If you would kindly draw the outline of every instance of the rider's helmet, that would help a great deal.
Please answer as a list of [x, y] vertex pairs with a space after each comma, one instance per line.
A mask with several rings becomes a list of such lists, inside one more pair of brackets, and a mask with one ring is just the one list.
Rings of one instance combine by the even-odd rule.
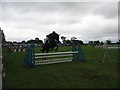
[[55, 33], [55, 31], [51, 32], [54, 33]]

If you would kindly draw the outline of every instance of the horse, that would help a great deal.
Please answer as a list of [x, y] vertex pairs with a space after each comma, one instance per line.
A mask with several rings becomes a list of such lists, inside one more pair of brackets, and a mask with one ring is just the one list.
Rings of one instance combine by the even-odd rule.
[[42, 47], [42, 51], [41, 49], [42, 53], [48, 53], [48, 52], [53, 50], [55, 46], [56, 47], [57, 47], [55, 50], [56, 52], [58, 50], [58, 45], [56, 44], [60, 42], [59, 39], [59, 34], [55, 33], [55, 31], [54, 31], [48, 35], [46, 35], [46, 40]]

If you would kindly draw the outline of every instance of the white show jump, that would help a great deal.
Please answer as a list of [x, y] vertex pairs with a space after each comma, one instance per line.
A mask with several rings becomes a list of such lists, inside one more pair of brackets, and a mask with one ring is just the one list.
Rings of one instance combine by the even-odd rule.
[[[68, 51], [70, 52], [63, 52], [49, 53], [36, 53], [35, 55], [35, 59], [44, 58], [49, 58], [53, 57], [51, 58], [57, 57], [57, 60], [56, 58], [54, 59], [40, 60], [35, 60], [35, 65], [39, 65], [50, 64], [57, 63], [66, 62], [70, 62], [74, 59], [72, 58], [73, 56], [74, 53], [78, 53], [78, 51], [73, 51], [75, 52], [71, 51]], [[72, 56], [72, 57], [66, 57], [65, 59], [65, 56]], [[51, 55], [52, 55], [52, 56], [51, 57]], [[58, 57], [59, 57], [59, 58], [58, 59]], [[61, 59], [61, 57], [62, 57], [62, 58]]]

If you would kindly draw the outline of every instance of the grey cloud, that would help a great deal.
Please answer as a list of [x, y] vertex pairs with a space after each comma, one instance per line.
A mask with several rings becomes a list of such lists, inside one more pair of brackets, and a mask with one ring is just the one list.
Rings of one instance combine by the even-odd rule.
[[0, 23], [1, 25], [2, 17], [2, 3], [0, 3]]
[[99, 3], [100, 5], [94, 9], [97, 9], [93, 12], [96, 14], [99, 14], [105, 17], [106, 18], [113, 18], [118, 16], [118, 5], [117, 7], [118, 3], [112, 3], [108, 2], [110, 3]]
[[118, 16], [120, 20], [120, 1], [118, 4]]
[[[88, 3], [82, 2], [53, 2], [55, 3], [51, 2], [28, 2], [24, 3], [26, 2], [21, 3], [15, 2], [17, 3], [3, 3], [3, 10], [9, 11], [7, 12], [13, 11], [12, 13], [13, 17], [17, 10], [18, 11], [19, 11], [20, 16], [21, 15], [29, 13], [33, 13], [33, 15], [37, 13], [35, 12], [41, 12], [45, 14], [59, 12], [62, 14], [64, 13], [67, 17], [67, 15], [70, 16], [70, 15], [73, 16], [77, 16], [81, 17], [83, 16], [91, 13], [101, 15], [105, 17], [106, 18], [110, 18], [114, 17], [113, 18], [117, 16], [118, 15], [117, 11], [117, 7], [116, 3], [101, 3], [95, 2], [97, 3], [91, 2], [86, 2]], [[6, 18], [10, 18], [10, 16], [6, 16], [8, 17], [4, 17]]]
[[3, 6], [3, 8], [12, 9], [20, 11], [21, 13], [34, 12], [34, 11], [37, 12], [35, 11], [40, 12], [48, 12], [46, 13], [51, 12], [59, 12], [64, 13], [68, 14], [66, 13], [71, 14], [69, 13], [73, 14], [76, 13], [74, 14], [78, 13], [79, 15], [88, 12], [86, 13], [91, 12], [91, 9], [95, 8], [97, 3], [91, 3], [75, 2], [44, 2], [46, 3], [42, 2], [28, 2], [24, 3], [26, 2], [18, 3], [19, 2], [13, 3], [5, 3], [4, 1]]
[[[45, 3], [41, 2], [37, 3], [30, 2], [24, 3], [26, 2], [20, 3], [5, 3], [4, 1], [3, 6], [3, 18], [5, 25], [4, 29], [7, 31], [5, 31], [9, 40], [10, 38], [11, 40], [15, 38], [19, 40], [23, 38], [24, 39], [33, 38], [36, 36], [40, 37], [41, 39], [45, 38], [45, 35], [51, 32], [52, 29], [56, 30], [59, 34], [64, 35], [69, 38], [73, 36], [75, 36], [79, 39], [82, 39], [86, 41], [93, 39], [105, 39], [108, 37], [113, 37], [115, 41], [115, 36], [117, 32], [117, 25], [116, 21], [117, 11], [116, 6], [117, 8], [117, 4], [111, 3], [96, 3], [86, 2], [88, 3], [82, 2], [77, 2], [73, 3], [69, 2], [65, 3], [61, 2], [62, 3], [56, 2], [58, 3], [53, 2], [49, 3], [50, 2]], [[9, 35], [10, 31], [8, 30], [12, 30], [16, 32], [14, 37], [11, 35]], [[18, 36], [20, 37], [22, 38], [18, 38]], [[26, 33], [28, 34], [23, 34]]]

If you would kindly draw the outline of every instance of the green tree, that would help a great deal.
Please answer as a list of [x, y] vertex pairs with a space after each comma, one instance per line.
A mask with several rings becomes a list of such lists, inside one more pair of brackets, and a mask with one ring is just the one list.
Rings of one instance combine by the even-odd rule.
[[76, 37], [72, 37], [71, 40], [76, 40], [77, 38]]
[[22, 44], [25, 44], [26, 43], [24, 39], [22, 42]]
[[38, 44], [43, 44], [43, 41], [36, 37], [35, 39], [35, 43]]
[[66, 44], [71, 45], [71, 41], [70, 40], [66, 40]]
[[111, 44], [113, 42], [110, 40], [106, 40], [107, 45], [108, 44]]
[[6, 42], [5, 35], [3, 31], [3, 29], [2, 31], [0, 27], [2, 38], [2, 43], [5, 43]]
[[82, 40], [79, 40], [81, 45], [83, 45], [84, 44]]
[[98, 40], [96, 41], [94, 41], [94, 45], [99, 45], [100, 43], [100, 41]]
[[93, 45], [94, 43], [94, 41], [89, 41], [88, 43], [89, 45]]

